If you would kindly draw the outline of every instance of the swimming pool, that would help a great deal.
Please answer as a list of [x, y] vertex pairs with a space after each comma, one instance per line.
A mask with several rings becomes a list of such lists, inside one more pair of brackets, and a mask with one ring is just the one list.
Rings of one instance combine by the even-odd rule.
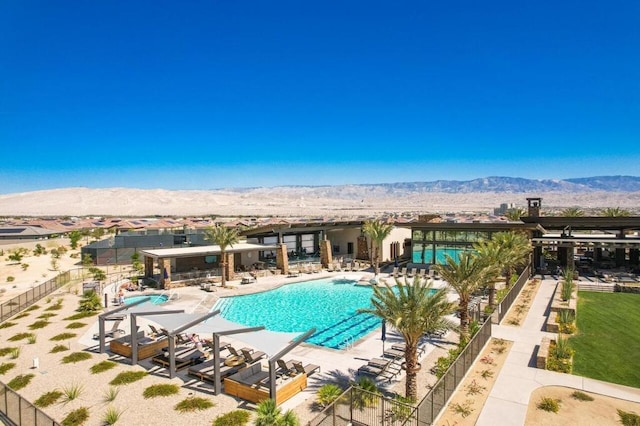
[[155, 294], [157, 295], [141, 296], [136, 296], [126, 297], [125, 300], [125, 304], [130, 304], [141, 300], [145, 298], [149, 298], [150, 303], [158, 305], [164, 303], [168, 300], [168, 295], [161, 294], [159, 295]]
[[332, 348], [341, 349], [381, 326], [381, 320], [373, 315], [356, 313], [359, 308], [370, 308], [373, 289], [369, 286], [356, 285], [357, 281], [343, 278], [327, 278], [286, 285], [270, 291], [249, 295], [221, 298], [212, 309], [221, 309], [221, 314], [225, 319], [248, 326], [265, 326], [267, 330], [285, 332], [305, 332], [314, 327], [317, 331], [305, 342]]

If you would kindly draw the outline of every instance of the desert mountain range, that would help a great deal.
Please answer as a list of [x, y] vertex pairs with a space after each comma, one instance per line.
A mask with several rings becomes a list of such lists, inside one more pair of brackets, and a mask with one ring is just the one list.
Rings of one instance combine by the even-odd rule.
[[443, 180], [423, 182], [321, 186], [292, 186], [218, 189], [212, 190], [183, 190], [75, 187], [0, 195], [0, 216], [80, 216], [95, 215], [118, 216], [202, 216], [207, 215], [230, 216], [350, 216], [398, 213], [459, 213], [466, 212], [489, 213], [503, 202], [525, 208], [527, 197], [542, 197], [542, 209], [559, 209], [576, 206], [586, 210], [620, 206], [640, 215], [640, 177], [624, 176], [602, 176], [598, 177], [555, 180], [540, 180], [506, 177], [490, 177], [464, 181]]

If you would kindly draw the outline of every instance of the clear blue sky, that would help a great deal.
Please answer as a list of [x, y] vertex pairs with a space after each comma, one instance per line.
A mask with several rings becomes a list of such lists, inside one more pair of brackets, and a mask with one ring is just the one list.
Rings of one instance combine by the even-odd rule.
[[71, 186], [188, 189], [305, 184], [369, 183], [506, 176], [537, 178], [561, 178], [619, 174], [640, 175], [640, 1], [621, 1], [353, 1], [61, 1], [4, 0], [0, 4], [0, 194]]

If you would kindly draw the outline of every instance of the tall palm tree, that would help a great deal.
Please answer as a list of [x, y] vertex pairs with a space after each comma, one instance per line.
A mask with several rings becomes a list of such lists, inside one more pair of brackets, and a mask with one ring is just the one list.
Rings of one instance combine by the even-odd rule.
[[432, 282], [423, 282], [416, 276], [412, 285], [407, 285], [397, 280], [395, 289], [386, 284], [382, 287], [373, 287], [373, 293], [371, 301], [373, 307], [368, 309], [361, 309], [357, 312], [367, 313], [377, 316], [396, 328], [404, 338], [405, 344], [405, 365], [407, 374], [405, 396], [414, 400], [417, 398], [417, 379], [418, 363], [417, 350], [420, 338], [424, 333], [433, 332], [439, 329], [452, 329], [455, 325], [444, 317], [454, 311], [455, 306], [447, 300], [445, 288], [432, 292]]
[[522, 208], [518, 207], [516, 208], [512, 208], [507, 210], [505, 214], [505, 217], [510, 221], [519, 221], [521, 216], [522, 217], [524, 216], [528, 213]]
[[374, 249], [373, 262], [372, 262], [375, 274], [379, 274], [380, 248], [383, 242], [390, 234], [393, 229], [393, 224], [386, 223], [378, 219], [374, 220], [366, 220], [362, 226], [362, 232], [373, 241]]
[[624, 209], [619, 208], [621, 207], [610, 207], [603, 209], [601, 212], [601, 216], [612, 217], [626, 217], [631, 215], [631, 211]]
[[504, 273], [505, 277], [505, 284], [507, 288], [510, 286], [512, 274], [521, 266], [526, 265], [529, 260], [529, 255], [532, 250], [531, 245], [525, 233], [509, 231], [510, 232], [499, 232], [492, 235], [492, 242], [500, 248], [500, 257], [497, 261], [500, 272]]
[[221, 283], [222, 287], [226, 287], [226, 262], [227, 264], [226, 251], [227, 247], [231, 247], [239, 241], [239, 234], [237, 228], [230, 228], [220, 225], [205, 228], [205, 239], [219, 246], [221, 254]]
[[459, 296], [460, 332], [460, 342], [467, 342], [469, 338], [469, 320], [468, 307], [472, 293], [477, 289], [495, 276], [495, 266], [486, 264], [484, 260], [469, 251], [463, 251], [458, 257], [457, 261], [447, 254], [444, 265], [434, 265], [437, 272]]
[[[482, 240], [475, 243], [473, 246], [479, 259], [487, 265], [495, 265], [496, 276], [499, 271], [503, 270], [505, 266], [504, 263], [507, 259], [501, 246], [492, 240]], [[496, 294], [495, 282], [497, 277], [493, 277], [488, 281], [489, 291], [489, 305], [492, 309], [495, 305], [495, 292]]]
[[561, 216], [568, 217], [583, 217], [584, 215], [584, 211], [575, 205], [574, 207], [570, 207], [566, 208], [561, 212]]

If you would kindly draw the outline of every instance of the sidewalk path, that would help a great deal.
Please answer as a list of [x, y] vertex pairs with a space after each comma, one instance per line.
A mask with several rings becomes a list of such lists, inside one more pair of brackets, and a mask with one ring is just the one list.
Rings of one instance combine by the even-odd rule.
[[535, 368], [535, 354], [543, 336], [554, 338], [555, 334], [542, 331], [546, 317], [547, 309], [554, 291], [557, 281], [552, 279], [544, 279], [541, 284], [526, 319], [520, 327], [506, 326], [493, 326], [493, 337], [514, 341], [514, 343], [475, 425], [495, 426], [497, 419], [501, 425], [524, 425], [531, 393], [536, 389], [543, 386], [566, 386], [581, 390], [632, 401], [640, 402], [640, 389], [618, 385], [578, 376], [553, 372]]

